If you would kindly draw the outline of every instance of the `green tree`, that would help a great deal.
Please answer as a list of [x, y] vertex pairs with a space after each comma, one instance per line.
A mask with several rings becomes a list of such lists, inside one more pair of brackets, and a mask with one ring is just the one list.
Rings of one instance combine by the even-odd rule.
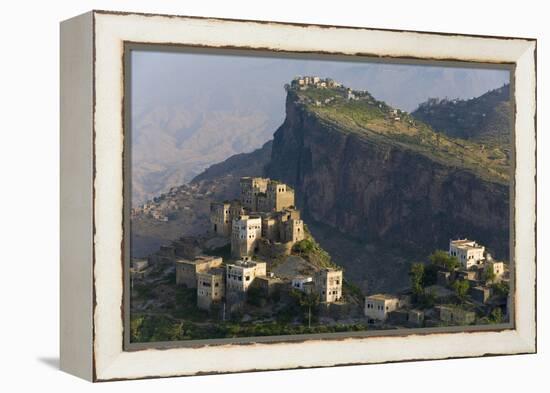
[[456, 295], [461, 302], [464, 302], [466, 298], [470, 285], [468, 281], [464, 280], [457, 280], [453, 282], [452, 287], [454, 290]]
[[509, 284], [503, 281], [501, 282], [492, 284], [492, 288], [493, 290], [496, 295], [502, 297], [507, 297], [509, 293]]
[[319, 297], [318, 295], [314, 293], [309, 293], [311, 294], [303, 294], [300, 298], [300, 306], [305, 309], [307, 310], [308, 320], [308, 328], [311, 328], [311, 324], [312, 312], [317, 306], [319, 303]]
[[439, 267], [435, 265], [431, 264], [427, 264], [429, 265], [425, 265], [424, 269], [423, 286], [425, 287], [436, 284], [437, 282], [437, 272], [439, 271]]
[[423, 294], [419, 296], [417, 302], [417, 306], [422, 309], [428, 309], [434, 307], [436, 303], [436, 298], [434, 294], [429, 292], [424, 292]]
[[261, 307], [265, 306], [266, 300], [263, 291], [257, 286], [253, 285], [248, 289], [247, 294], [247, 303], [257, 307]]
[[293, 249], [293, 251], [306, 254], [311, 252], [313, 251], [315, 246], [312, 240], [310, 239], [304, 239], [294, 244]]
[[446, 251], [441, 250], [437, 250], [429, 256], [429, 260], [435, 265], [446, 269], [450, 271], [457, 269], [459, 266], [459, 262], [457, 258], [453, 256], [448, 255]]
[[424, 278], [425, 268], [423, 263], [412, 263], [409, 273], [411, 280], [411, 286], [413, 294], [417, 298], [424, 293]]
[[482, 279], [486, 282], [492, 282], [495, 278], [496, 276], [491, 266], [489, 266], [485, 268], [482, 275]]

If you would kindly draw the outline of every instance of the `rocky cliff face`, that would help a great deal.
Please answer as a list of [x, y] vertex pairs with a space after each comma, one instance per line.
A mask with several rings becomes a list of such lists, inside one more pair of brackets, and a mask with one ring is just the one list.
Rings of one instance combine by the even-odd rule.
[[295, 94], [289, 93], [286, 106], [287, 114], [285, 121], [274, 135], [271, 160], [266, 169], [267, 175], [292, 185], [297, 193], [297, 203], [308, 218], [345, 235], [373, 244], [385, 244], [413, 250], [419, 255], [430, 252], [437, 248], [447, 248], [449, 239], [460, 236], [473, 238], [488, 246], [498, 257], [508, 259], [509, 209], [509, 190], [505, 184], [485, 180], [468, 170], [435, 162], [428, 157], [395, 144], [377, 141], [352, 133], [347, 133], [325, 122], [297, 101]]

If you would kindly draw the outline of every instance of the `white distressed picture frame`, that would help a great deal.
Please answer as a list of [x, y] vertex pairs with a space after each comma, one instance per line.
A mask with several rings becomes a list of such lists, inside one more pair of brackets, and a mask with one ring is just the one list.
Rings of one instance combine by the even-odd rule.
[[[532, 39], [486, 37], [279, 23], [93, 11], [61, 23], [61, 359], [61, 369], [92, 381], [97, 381], [311, 367], [510, 354], [536, 352], [536, 41]], [[307, 53], [325, 53], [343, 55], [510, 64], [514, 65], [515, 139], [514, 209], [513, 214], [515, 279], [513, 328], [499, 331], [473, 331], [424, 334], [413, 329], [409, 335], [311, 339], [301, 342], [281, 342], [213, 345], [173, 348], [124, 350], [124, 273], [123, 269], [124, 135], [124, 43], [232, 48]]]

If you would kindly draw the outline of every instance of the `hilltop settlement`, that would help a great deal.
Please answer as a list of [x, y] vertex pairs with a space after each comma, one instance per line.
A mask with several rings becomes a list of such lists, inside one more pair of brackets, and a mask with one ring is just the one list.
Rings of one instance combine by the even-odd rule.
[[[240, 177], [239, 182], [239, 198], [232, 200], [210, 202], [209, 229], [196, 236], [183, 236], [145, 258], [132, 258], [130, 271], [132, 341], [142, 341], [253, 336], [375, 329], [502, 323], [509, 319], [509, 291], [510, 273], [507, 262], [495, 260], [482, 244], [465, 238], [451, 239], [447, 250], [434, 250], [427, 260], [410, 264], [410, 286], [393, 293], [363, 293], [314, 239], [295, 204], [295, 192], [289, 185], [275, 179], [263, 177]], [[377, 102], [366, 92], [352, 90], [331, 79], [308, 76], [295, 78], [286, 88], [300, 91], [313, 90], [306, 98], [307, 104], [319, 107], [329, 105], [335, 100], [367, 100], [384, 109], [392, 121], [415, 122], [409, 115]], [[145, 213], [162, 222], [169, 221], [170, 212], [154, 201], [132, 210], [132, 216]], [[331, 91], [327, 95], [318, 91]]]

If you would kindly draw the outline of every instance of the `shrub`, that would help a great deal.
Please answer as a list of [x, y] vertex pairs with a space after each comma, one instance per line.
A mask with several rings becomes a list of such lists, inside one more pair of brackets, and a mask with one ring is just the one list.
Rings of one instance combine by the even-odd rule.
[[428, 257], [431, 263], [437, 266], [442, 267], [450, 271], [457, 269], [459, 266], [459, 262], [457, 258], [453, 256], [448, 255], [446, 251], [441, 250], [437, 250]]

